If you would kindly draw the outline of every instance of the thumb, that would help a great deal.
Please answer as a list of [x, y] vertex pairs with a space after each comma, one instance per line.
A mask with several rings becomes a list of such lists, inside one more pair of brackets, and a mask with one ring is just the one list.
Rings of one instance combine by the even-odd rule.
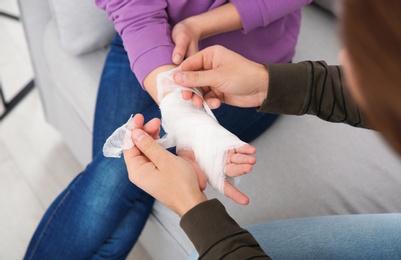
[[139, 150], [152, 162], [156, 165], [156, 167], [160, 168], [159, 165], [161, 165], [163, 161], [164, 160], [171, 154], [157, 143], [155, 140], [144, 131], [140, 129], [134, 129], [132, 133], [132, 138], [134, 143]]
[[214, 87], [217, 85], [215, 72], [213, 70], [209, 70], [207, 71], [190, 71], [182, 72], [182, 71], [175, 73], [173, 78], [174, 78], [175, 83], [176, 83], [182, 86], [191, 87], [205, 87], [207, 86]]

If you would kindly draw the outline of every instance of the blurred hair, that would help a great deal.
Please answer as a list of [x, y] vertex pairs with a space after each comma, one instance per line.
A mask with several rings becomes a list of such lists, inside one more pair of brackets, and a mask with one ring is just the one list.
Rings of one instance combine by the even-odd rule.
[[381, 132], [393, 148], [401, 155], [401, 0], [343, 0], [342, 13], [342, 39], [349, 56], [351, 65], [355, 75], [357, 86], [366, 105], [363, 109], [372, 127]]

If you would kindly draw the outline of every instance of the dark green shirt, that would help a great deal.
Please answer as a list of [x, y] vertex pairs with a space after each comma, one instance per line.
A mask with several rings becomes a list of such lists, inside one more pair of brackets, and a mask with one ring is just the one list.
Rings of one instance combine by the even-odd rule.
[[269, 72], [269, 85], [267, 97], [259, 109], [260, 112], [264, 112], [295, 115], [301, 115], [308, 114], [315, 115], [324, 120], [332, 122], [340, 122], [349, 124], [353, 126], [369, 128], [366, 120], [361, 113], [344, 84], [343, 75], [339, 66], [329, 66], [323, 61], [313, 62], [307, 61], [295, 64], [267, 64], [266, 66]]
[[250, 233], [238, 225], [235, 220], [230, 217], [226, 211], [224, 206], [216, 199], [212, 199], [199, 204], [186, 213], [181, 220], [180, 225], [194, 245], [199, 255], [199, 259], [231, 259], [235, 260], [248, 259], [270, 259], [260, 247], [258, 243]]
[[[266, 65], [269, 72], [269, 83], [268, 94], [258, 111], [263, 112], [296, 115], [310, 114], [331, 122], [342, 122], [355, 126], [368, 128], [368, 125], [343, 83], [343, 77], [339, 66], [328, 66], [324, 61], [314, 62], [307, 61], [295, 64], [270, 64]], [[180, 223], [181, 226], [195, 246], [201, 259], [269, 259], [249, 232], [243, 229], [229, 216], [224, 207], [218, 200], [214, 199], [202, 203], [196, 206], [183, 216]]]

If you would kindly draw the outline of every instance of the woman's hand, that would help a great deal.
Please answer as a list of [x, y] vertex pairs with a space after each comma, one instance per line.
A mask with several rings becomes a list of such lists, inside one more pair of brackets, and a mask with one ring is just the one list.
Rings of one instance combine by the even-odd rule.
[[215, 35], [242, 29], [243, 27], [240, 15], [235, 6], [231, 3], [227, 3], [218, 7], [197, 15], [189, 17], [175, 25], [172, 31], [172, 39], [177, 47], [173, 50], [172, 59], [175, 65], [179, 65], [185, 58], [195, 54], [198, 50], [198, 45], [199, 41]]
[[[232, 149], [227, 152], [227, 158], [225, 168], [225, 172], [227, 176], [234, 178], [241, 176], [248, 173], [252, 171], [253, 166], [256, 162], [256, 158], [252, 155], [256, 153], [256, 149], [252, 146], [247, 144], [243, 146], [236, 149]], [[178, 152], [180, 157], [184, 159], [192, 165], [197, 174], [200, 188], [203, 191], [206, 187], [206, 181], [205, 174], [199, 166], [195, 159], [195, 155], [193, 151], [189, 150], [182, 150]], [[226, 179], [224, 181], [224, 195], [237, 203], [241, 205], [246, 205], [249, 203], [249, 199], [247, 195], [242, 192], [238, 189]]]
[[198, 52], [198, 44], [201, 36], [201, 32], [195, 24], [191, 22], [193, 19], [189, 18], [182, 21], [175, 25], [172, 31], [172, 39], [175, 44], [175, 47], [173, 51], [172, 58], [174, 64], [179, 65], [185, 58], [190, 56]]

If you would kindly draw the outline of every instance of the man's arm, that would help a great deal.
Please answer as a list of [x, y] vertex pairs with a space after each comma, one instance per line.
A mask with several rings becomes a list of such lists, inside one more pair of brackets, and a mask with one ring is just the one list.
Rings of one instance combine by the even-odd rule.
[[[328, 66], [324, 61], [312, 62], [308, 61], [295, 64], [268, 64], [267, 67], [249, 60], [240, 55], [220, 46], [213, 46], [201, 51], [185, 60], [181, 65], [183, 71], [175, 74], [174, 79], [177, 83], [187, 87], [203, 87], [205, 100], [211, 108], [218, 108], [222, 102], [235, 106], [244, 107], [260, 107], [259, 111], [265, 112], [296, 115], [311, 114], [331, 122], [343, 122], [355, 126], [369, 128], [366, 118], [361, 114], [359, 109], [344, 85], [340, 66]], [[185, 99], [189, 99], [193, 96], [183, 93]]]
[[269, 84], [267, 97], [258, 111], [274, 113], [298, 115], [308, 114], [315, 115], [324, 120], [332, 122], [341, 122], [349, 124], [353, 126], [368, 128], [368, 124], [349, 92], [345, 86], [341, 69], [339, 66], [329, 66], [323, 61], [312, 62], [308, 61], [295, 64], [270, 64], [266, 65], [269, 73]]
[[187, 162], [164, 149], [153, 140], [157, 135], [160, 120], [154, 119], [143, 126], [144, 118], [140, 115], [135, 115], [133, 119], [135, 124], [139, 129], [135, 129], [132, 134], [132, 140], [136, 145], [130, 149], [124, 151], [124, 157], [127, 167], [129, 178], [132, 182], [178, 214], [183, 217], [181, 221], [182, 227], [194, 244], [202, 259], [247, 259], [254, 256], [263, 256], [264, 260], [268, 258], [256, 241], [247, 231], [243, 229], [230, 217], [221, 203], [216, 199], [209, 201], [199, 187], [198, 179], [194, 170]]
[[[131, 64], [131, 68], [134, 72], [140, 83], [148, 90], [152, 97], [156, 100], [155, 91], [156, 93], [156, 73], [168, 70], [175, 67], [172, 63], [171, 57], [174, 47], [171, 37], [171, 29], [168, 20], [168, 15], [166, 11], [167, 5], [166, 0], [95, 0], [98, 7], [105, 10], [110, 20], [113, 21], [116, 30], [121, 36]], [[148, 75], [149, 79], [145, 79]], [[153, 72], [156, 68], [158, 70]]]
[[230, 217], [225, 208], [217, 199], [213, 199], [201, 203], [194, 207], [185, 214], [180, 221], [180, 225], [194, 245], [198, 253], [200, 259], [230, 259], [252, 259], [257, 257], [257, 259], [270, 259], [262, 249], [255, 239], [247, 230], [243, 229], [237, 224], [235, 220]]

